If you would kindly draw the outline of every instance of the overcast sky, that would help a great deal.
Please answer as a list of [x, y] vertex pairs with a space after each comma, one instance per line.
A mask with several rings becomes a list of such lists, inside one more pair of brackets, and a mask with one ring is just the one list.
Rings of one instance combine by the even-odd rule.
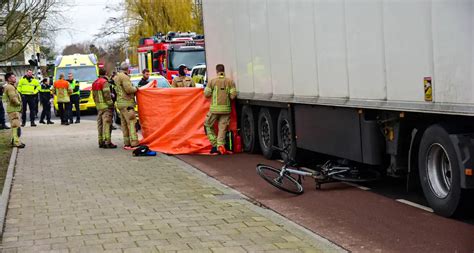
[[[69, 20], [67, 25], [64, 25], [69, 29], [59, 32], [56, 38], [56, 49], [60, 53], [65, 46], [78, 42], [81, 42], [94, 39], [94, 35], [98, 33], [100, 29], [109, 17], [119, 15], [116, 13], [110, 13], [104, 8], [107, 6], [116, 5], [122, 2], [122, 0], [68, 0], [72, 8], [66, 8], [63, 10], [66, 17]], [[97, 45], [101, 43], [101, 41], [97, 41]]]

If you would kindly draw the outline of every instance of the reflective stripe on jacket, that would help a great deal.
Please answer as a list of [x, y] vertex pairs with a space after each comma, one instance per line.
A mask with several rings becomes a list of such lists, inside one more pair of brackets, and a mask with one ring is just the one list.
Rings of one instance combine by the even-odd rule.
[[219, 73], [217, 77], [212, 79], [209, 84], [205, 87], [204, 93], [206, 97], [212, 97], [210, 108], [210, 112], [216, 114], [226, 114], [231, 112], [231, 100], [235, 98], [237, 93], [236, 89], [235, 84], [231, 79], [225, 77], [224, 73]]
[[41, 84], [39, 92], [42, 93], [51, 93], [51, 85], [42, 83]]

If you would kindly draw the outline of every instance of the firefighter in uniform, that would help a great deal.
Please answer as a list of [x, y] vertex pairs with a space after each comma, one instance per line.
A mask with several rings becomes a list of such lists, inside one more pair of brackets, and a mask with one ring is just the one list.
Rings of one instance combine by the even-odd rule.
[[10, 122], [12, 133], [12, 146], [19, 148], [24, 148], [25, 144], [21, 143], [20, 138], [21, 133], [20, 124], [20, 120], [22, 109], [22, 100], [21, 96], [19, 92], [15, 86], [16, 81], [16, 77], [12, 72], [5, 74], [5, 79], [7, 83], [4, 89], [3, 99], [7, 105], [6, 113], [7, 112]]
[[116, 94], [117, 92], [117, 98], [116, 105], [120, 112], [121, 124], [122, 131], [123, 135], [124, 145], [124, 149], [132, 149], [139, 145], [138, 136], [135, 127], [137, 121], [134, 108], [135, 106], [135, 93], [137, 92], [137, 88], [132, 85], [130, 78], [128, 74], [129, 70], [129, 64], [124, 61], [121, 65], [121, 72], [117, 73], [114, 79]]
[[[53, 124], [55, 123], [51, 121], [51, 105], [50, 101], [51, 97], [51, 85], [48, 79], [44, 78], [41, 83], [41, 84], [39, 92], [40, 98], [40, 102], [43, 108], [41, 114], [39, 123], [43, 124]], [[43, 121], [46, 117], [47, 122]]]
[[[218, 77], [212, 79], [206, 87], [204, 93], [207, 98], [211, 97], [211, 101], [210, 110], [206, 117], [204, 124], [207, 136], [212, 145], [211, 154], [223, 154], [227, 153], [225, 146], [225, 134], [230, 121], [231, 105], [231, 100], [235, 99], [237, 93], [234, 81], [225, 77], [225, 69], [223, 64], [217, 64], [216, 69]], [[218, 134], [216, 139], [214, 129], [214, 124], [217, 120], [218, 124]]]
[[72, 90], [68, 82], [64, 80], [64, 75], [65, 74], [61, 73], [58, 80], [55, 81], [52, 88], [52, 92], [57, 98], [58, 109], [58, 113], [61, 119], [61, 125], [69, 125], [68, 121], [69, 119], [69, 113], [71, 110], [70, 95], [72, 94]]
[[38, 80], [34, 78], [31, 70], [28, 70], [25, 76], [21, 78], [18, 84], [18, 90], [22, 96], [22, 122], [21, 126], [25, 126], [26, 122], [26, 111], [29, 106], [30, 115], [29, 113], [30, 118], [31, 126], [36, 128], [36, 125], [34, 121], [37, 108], [37, 98], [39, 90], [40, 85]]
[[73, 125], [73, 118], [72, 107], [74, 106], [76, 117], [76, 119], [75, 124], [80, 123], [80, 86], [74, 78], [72, 73], [68, 73], [68, 81], [73, 93], [71, 94], [70, 99], [71, 106], [71, 110], [69, 113], [69, 123]]
[[113, 103], [110, 85], [108, 80], [106, 76], [106, 70], [101, 68], [99, 71], [99, 78], [93, 83], [92, 87], [92, 91], [94, 100], [98, 114], [97, 117], [98, 134], [98, 138], [99, 148], [103, 148], [110, 149], [117, 148], [117, 146], [111, 142], [111, 130], [113, 110]]
[[[5, 129], [9, 129], [11, 128], [7, 126], [5, 120], [5, 112], [4, 108], [3, 103], [0, 102], [0, 130]], [[2, 96], [3, 98], [4, 90], [3, 83], [0, 83], [0, 100]]]
[[172, 82], [171, 86], [174, 88], [189, 87], [195, 87], [195, 84], [192, 78], [188, 76], [186, 76], [186, 72], [187, 68], [185, 65], [181, 65], [178, 70], [179, 74], [179, 76], [175, 77]]

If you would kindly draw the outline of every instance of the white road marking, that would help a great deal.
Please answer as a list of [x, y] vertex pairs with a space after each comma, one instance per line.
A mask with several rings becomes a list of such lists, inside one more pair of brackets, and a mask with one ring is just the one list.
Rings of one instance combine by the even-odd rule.
[[345, 182], [345, 184], [350, 185], [354, 187], [358, 188], [365, 191], [369, 191], [370, 189], [370, 188], [358, 185], [353, 183]]
[[413, 207], [414, 207], [424, 210], [428, 212], [432, 212], [433, 214], [433, 209], [430, 208], [413, 202], [403, 199], [396, 199], [396, 201], [409, 205]]

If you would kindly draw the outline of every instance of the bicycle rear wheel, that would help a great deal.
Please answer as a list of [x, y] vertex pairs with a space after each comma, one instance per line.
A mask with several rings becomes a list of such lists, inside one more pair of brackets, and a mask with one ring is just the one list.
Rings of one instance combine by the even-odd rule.
[[257, 174], [261, 176], [264, 180], [276, 187], [282, 190], [290, 193], [299, 195], [303, 193], [303, 189], [302, 185], [297, 182], [294, 178], [287, 174], [284, 174], [281, 178], [280, 173], [281, 170], [276, 169], [270, 166], [258, 164], [256, 170], [257, 168]]
[[357, 170], [348, 170], [348, 171], [332, 175], [331, 177], [336, 180], [347, 182], [369, 182], [379, 180], [382, 174], [378, 171], [373, 169], [369, 169], [359, 170], [355, 169]]

